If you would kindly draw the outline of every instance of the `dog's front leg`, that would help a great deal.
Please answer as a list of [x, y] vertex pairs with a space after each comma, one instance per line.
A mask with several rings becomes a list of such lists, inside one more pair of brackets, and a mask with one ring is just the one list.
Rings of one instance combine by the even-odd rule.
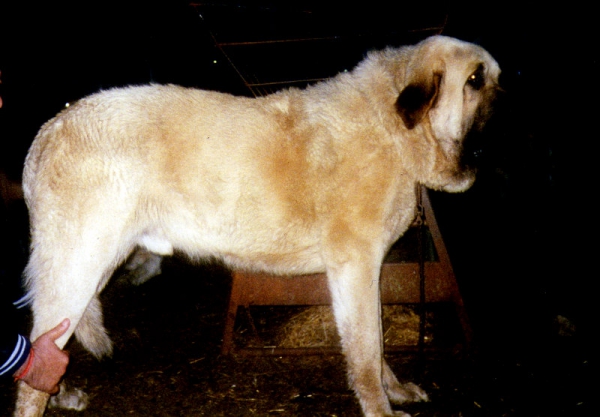
[[380, 417], [393, 415], [389, 400], [384, 388], [382, 378], [384, 368], [383, 359], [383, 346], [381, 324], [381, 311], [379, 281], [379, 272], [380, 268], [377, 264], [369, 267], [363, 258], [362, 262], [347, 262], [338, 267], [332, 267], [328, 269], [328, 280], [337, 327], [341, 338], [342, 348], [347, 361], [349, 384], [356, 394], [361, 406], [364, 415], [370, 417]]

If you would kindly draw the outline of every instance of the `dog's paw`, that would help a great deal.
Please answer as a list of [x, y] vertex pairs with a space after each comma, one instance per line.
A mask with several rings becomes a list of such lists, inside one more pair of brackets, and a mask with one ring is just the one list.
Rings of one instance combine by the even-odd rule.
[[50, 397], [48, 405], [49, 408], [53, 408], [68, 409], [78, 411], [82, 411], [87, 407], [89, 400], [88, 395], [82, 390], [75, 388], [67, 388], [66, 384], [61, 384], [59, 393]]
[[420, 387], [413, 383], [407, 383], [403, 384], [395, 384], [390, 386], [386, 391], [391, 402], [395, 404], [400, 404], [410, 402], [429, 401], [428, 395]]

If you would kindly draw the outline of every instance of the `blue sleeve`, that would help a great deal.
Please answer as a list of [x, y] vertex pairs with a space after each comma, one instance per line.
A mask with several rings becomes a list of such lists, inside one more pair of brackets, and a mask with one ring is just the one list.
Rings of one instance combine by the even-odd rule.
[[0, 299], [0, 317], [3, 325], [0, 334], [0, 378], [11, 378], [17, 370], [24, 364], [29, 354], [31, 348], [31, 344], [27, 337], [20, 335], [14, 327], [15, 319], [16, 315], [14, 306], [10, 303]]
[[0, 378], [11, 378], [27, 359], [31, 348], [30, 340], [21, 334], [23, 330], [22, 322], [23, 314], [18, 311], [17, 307], [22, 307], [27, 300], [23, 298], [16, 304], [12, 303], [21, 293], [21, 273], [24, 267], [25, 260], [22, 244], [25, 240], [21, 225], [27, 224], [17, 213], [22, 213], [14, 206], [16, 210], [9, 215], [7, 208], [0, 196]]

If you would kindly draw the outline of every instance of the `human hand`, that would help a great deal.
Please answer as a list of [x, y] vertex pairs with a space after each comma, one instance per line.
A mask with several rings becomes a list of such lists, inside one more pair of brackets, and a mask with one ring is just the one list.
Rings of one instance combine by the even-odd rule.
[[[33, 388], [51, 394], [56, 394], [59, 390], [58, 384], [66, 371], [69, 360], [68, 354], [64, 351], [58, 348], [55, 341], [66, 332], [70, 325], [70, 319], [64, 319], [58, 326], [43, 334], [32, 343], [33, 357], [33, 361], [29, 370], [21, 379]], [[16, 373], [18, 374], [23, 371], [21, 369]]]

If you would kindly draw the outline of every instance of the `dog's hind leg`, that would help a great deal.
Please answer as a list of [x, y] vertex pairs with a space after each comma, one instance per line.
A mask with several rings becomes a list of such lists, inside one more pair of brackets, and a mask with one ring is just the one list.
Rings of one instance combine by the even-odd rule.
[[99, 359], [104, 356], [111, 356], [113, 348], [112, 343], [103, 324], [103, 315], [101, 302], [96, 294], [92, 299], [88, 305], [78, 325], [75, 330], [75, 335], [77, 339], [84, 347], [87, 350]]
[[120, 281], [128, 282], [133, 285], [141, 285], [156, 276], [161, 274], [162, 270], [161, 271], [162, 256], [151, 252], [142, 247], [135, 250], [125, 264], [124, 269], [128, 272], [119, 278]]
[[[79, 342], [89, 351], [98, 358], [112, 353], [112, 343], [105, 330], [102, 320], [102, 308], [97, 295], [93, 297], [74, 331]], [[15, 416], [42, 416], [48, 400], [47, 394], [34, 390], [27, 385], [23, 383], [18, 388], [19, 392]], [[68, 388], [66, 384], [62, 381], [59, 393], [49, 398], [48, 407], [82, 411], [88, 406], [88, 395], [80, 389], [74, 388]]]
[[[86, 347], [98, 356], [110, 352], [110, 341], [103, 330], [100, 306], [97, 297], [118, 264], [132, 247], [123, 236], [126, 220], [118, 221], [125, 216], [116, 216], [111, 218], [111, 224], [103, 224], [107, 214], [100, 215], [95, 211], [73, 225], [73, 222], [59, 231], [50, 219], [35, 218], [32, 227], [32, 251], [26, 271], [27, 284], [32, 301], [33, 324], [31, 339], [35, 339], [65, 318], [70, 318], [71, 324], [67, 332], [55, 342], [62, 349], [75, 330]], [[31, 389], [23, 384], [19, 385], [15, 415], [21, 417], [42, 416], [48, 399], [46, 394]]]
[[42, 417], [46, 408], [50, 395], [32, 388], [23, 381], [19, 381], [17, 391], [17, 400], [15, 410], [13, 417]]

